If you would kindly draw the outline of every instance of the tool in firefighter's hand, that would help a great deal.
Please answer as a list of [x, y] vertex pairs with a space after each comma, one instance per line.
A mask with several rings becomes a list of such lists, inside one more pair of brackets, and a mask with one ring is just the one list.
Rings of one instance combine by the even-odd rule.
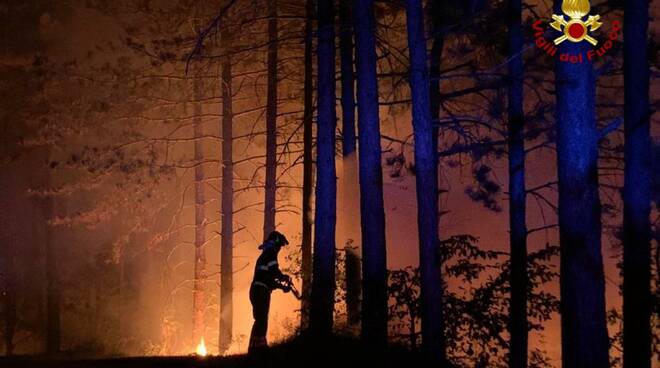
[[290, 291], [298, 300], [301, 300], [301, 296], [299, 291], [298, 291], [290, 278], [283, 280], [278, 280], [279, 285], [282, 290], [286, 293]]

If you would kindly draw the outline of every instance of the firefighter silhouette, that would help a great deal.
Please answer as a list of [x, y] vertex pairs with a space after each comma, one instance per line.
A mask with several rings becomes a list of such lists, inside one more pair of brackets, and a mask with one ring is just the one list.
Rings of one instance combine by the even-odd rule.
[[267, 350], [267, 342], [266, 338], [268, 326], [268, 318], [271, 296], [271, 292], [276, 289], [281, 289], [286, 293], [292, 290], [291, 282], [291, 278], [280, 271], [277, 257], [281, 248], [289, 243], [285, 236], [281, 232], [273, 231], [269, 235], [265, 242], [258, 247], [263, 251], [258, 258], [256, 263], [253, 280], [249, 292], [250, 300], [252, 305], [254, 322], [251, 332], [248, 354], [254, 354]]

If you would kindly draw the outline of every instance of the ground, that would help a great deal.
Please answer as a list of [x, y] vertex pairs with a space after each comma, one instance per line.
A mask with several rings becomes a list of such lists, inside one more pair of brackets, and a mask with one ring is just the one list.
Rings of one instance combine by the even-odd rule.
[[77, 360], [69, 358], [59, 358], [55, 359], [42, 356], [22, 356], [10, 358], [0, 358], [0, 367], [5, 368], [112, 368], [116, 367], [135, 368], [156, 367], [160, 368], [197, 367], [217, 367], [221, 368], [258, 367], [314, 368], [321, 367], [346, 368], [359, 366], [368, 367], [402, 367], [421, 366], [420, 355], [394, 347], [374, 352], [367, 352], [356, 339], [333, 338], [322, 343], [314, 343], [309, 339], [300, 338], [284, 344], [272, 347], [265, 358], [259, 360], [243, 355], [224, 357], [198, 357], [194, 356], [174, 357], [139, 357]]

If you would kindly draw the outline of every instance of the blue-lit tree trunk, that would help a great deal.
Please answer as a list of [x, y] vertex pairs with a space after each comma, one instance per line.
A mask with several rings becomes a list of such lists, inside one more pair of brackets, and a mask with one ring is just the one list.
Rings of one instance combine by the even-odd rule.
[[510, 339], [509, 368], [525, 368], [527, 364], [527, 347], [528, 343], [527, 316], [526, 312], [528, 276], [526, 270], [527, 247], [525, 173], [524, 126], [523, 97], [523, 68], [522, 51], [523, 41], [521, 20], [522, 6], [522, 0], [509, 0], [507, 5], [509, 40], [509, 55], [508, 70], [509, 74], [508, 99], [508, 147], [509, 169], [509, 215], [510, 237], [510, 286], [509, 329]]
[[387, 342], [387, 286], [385, 220], [383, 197], [378, 95], [375, 42], [375, 18], [373, 0], [356, 0], [354, 4], [353, 12], [355, 33], [359, 145], [359, 171], [362, 247], [363, 296], [362, 313], [362, 338], [367, 345], [375, 348], [384, 347]]
[[651, 172], [652, 158], [650, 132], [649, 79], [648, 45], [647, 34], [649, 18], [648, 14], [649, 0], [626, 0], [624, 12], [624, 61], [625, 103], [624, 108], [625, 128], [625, 181], [623, 194], [624, 206], [623, 231], [624, 254], [623, 259], [623, 328], [624, 368], [651, 368], [651, 326], [652, 300], [650, 288], [651, 277], [650, 272], [650, 234]]
[[437, 154], [431, 111], [429, 91], [429, 81], [426, 46], [424, 32], [424, 18], [421, 0], [406, 0], [406, 12], [410, 66], [410, 85], [412, 100], [413, 127], [415, 142], [415, 156], [418, 228], [420, 259], [422, 339], [422, 351], [429, 362], [436, 364], [442, 363], [443, 355], [442, 290], [438, 242], [438, 201]]
[[328, 336], [332, 333], [335, 283], [335, 239], [336, 217], [336, 188], [335, 143], [336, 116], [335, 105], [335, 51], [334, 12], [332, 0], [318, 0], [318, 52], [318, 107], [317, 130], [317, 172], [314, 241], [312, 295], [310, 317], [310, 329], [315, 336]]
[[306, 10], [304, 52], [304, 87], [303, 106], [304, 110], [303, 123], [303, 182], [302, 205], [303, 212], [302, 219], [301, 270], [302, 278], [301, 325], [302, 330], [308, 329], [310, 309], [312, 281], [312, 220], [313, 162], [312, 148], [313, 130], [313, 49], [313, 30], [314, 0], [306, 0]]
[[278, 37], [277, 0], [268, 0], [268, 42], [267, 65], [267, 90], [266, 113], [266, 149], [264, 215], [263, 234], [264, 239], [275, 229], [277, 181], [276, 175], [277, 171], [277, 140], [278, 80], [277, 70], [278, 58]]
[[[596, 126], [594, 107], [595, 91], [595, 76], [591, 63], [573, 63], [557, 61], [555, 74], [556, 94], [557, 160], [559, 188], [559, 216], [561, 259], [560, 279], [562, 342], [562, 368], [598, 368], [609, 367], [608, 354], [608, 339], [605, 310], [605, 293], [603, 263], [601, 249], [601, 207], [598, 190], [598, 148], [599, 132]], [[568, 53], [572, 55], [585, 54], [592, 46], [586, 42], [575, 43], [566, 41], [559, 45], [558, 53]]]
[[[358, 239], [359, 235], [359, 224], [355, 219], [359, 215], [358, 168], [356, 151], [355, 102], [355, 78], [353, 56], [353, 30], [351, 12], [351, 2], [347, 0], [341, 0], [339, 4], [339, 20], [340, 28], [339, 39], [341, 83], [342, 131], [342, 163], [341, 186], [341, 205], [340, 217], [342, 239], [340, 240], [346, 251], [347, 261], [349, 253], [354, 257], [358, 257], [357, 253], [352, 248]], [[354, 292], [346, 297], [346, 307], [347, 319], [350, 324], [355, 324], [360, 321], [359, 310], [359, 297], [360, 285], [353, 284], [360, 281], [359, 267], [353, 271], [358, 273], [352, 277], [346, 277], [346, 289]]]
[[431, 27], [431, 36], [432, 40], [429, 75], [430, 79], [430, 96], [431, 116], [433, 120], [434, 132], [434, 140], [437, 150], [438, 134], [438, 129], [441, 110], [441, 96], [440, 91], [441, 63], [444, 45], [444, 33], [442, 20], [445, 15], [442, 14], [442, 0], [433, 0], [430, 5]]
[[225, 54], [221, 62], [222, 73], [221, 78], [222, 102], [222, 118], [221, 122], [222, 142], [222, 158], [221, 171], [222, 175], [221, 214], [222, 223], [221, 236], [220, 281], [220, 304], [219, 337], [218, 348], [220, 353], [224, 353], [230, 346], [233, 332], [233, 197], [234, 193], [233, 186], [233, 112], [232, 81], [231, 58], [229, 53], [231, 40], [228, 31], [225, 27], [221, 32], [222, 49]]

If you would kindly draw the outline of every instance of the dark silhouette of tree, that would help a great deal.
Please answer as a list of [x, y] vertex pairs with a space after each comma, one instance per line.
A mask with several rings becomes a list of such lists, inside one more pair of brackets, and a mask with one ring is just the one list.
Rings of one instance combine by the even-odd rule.
[[651, 320], [652, 307], [651, 286], [651, 231], [650, 218], [652, 178], [652, 157], [650, 131], [651, 110], [649, 103], [649, 62], [648, 45], [649, 1], [645, 0], [624, 1], [624, 74], [625, 166], [623, 196], [624, 205], [623, 224], [623, 368], [650, 368], [652, 363]]
[[309, 319], [312, 283], [312, 225], [313, 221], [312, 208], [313, 176], [313, 116], [314, 112], [313, 99], [313, 32], [314, 0], [306, 0], [305, 6], [304, 45], [303, 119], [303, 178], [302, 201], [302, 233], [301, 256], [302, 291], [301, 314], [301, 326], [304, 331], [309, 325]]
[[[509, 342], [503, 338], [507, 330], [509, 296], [510, 262], [506, 253], [483, 249], [479, 246], [475, 237], [468, 235], [455, 235], [441, 241], [441, 251], [443, 278], [448, 284], [468, 285], [472, 287], [444, 288], [445, 333], [447, 344], [447, 363], [459, 367], [508, 367]], [[407, 268], [389, 271], [389, 284], [391, 335], [394, 341], [404, 343], [414, 348], [418, 343], [420, 334], [418, 330], [421, 309], [419, 268]], [[547, 246], [528, 255], [527, 264], [531, 274], [527, 298], [530, 305], [528, 316], [532, 331], [542, 331], [544, 322], [550, 319], [559, 309], [558, 298], [543, 289], [559, 277], [554, 264], [558, 253], [558, 247]], [[536, 348], [531, 351], [530, 367], [541, 368], [551, 365], [546, 351]]]
[[335, 88], [335, 54], [334, 9], [332, 0], [318, 0], [317, 10], [318, 22], [318, 44], [317, 48], [318, 80], [317, 157], [316, 161], [317, 169], [314, 239], [312, 291], [310, 314], [310, 329], [315, 336], [327, 336], [331, 333], [333, 324], [334, 295], [335, 285], [335, 258], [336, 196], [335, 139], [336, 120], [335, 101], [336, 97]]
[[346, 316], [348, 324], [352, 326], [360, 324], [360, 311], [361, 287], [361, 260], [358, 254], [358, 248], [350, 243], [345, 246], [345, 279], [346, 301]]
[[389, 297], [395, 301], [389, 304], [389, 310], [390, 320], [394, 320], [395, 327], [394, 338], [397, 338], [396, 333], [406, 329], [405, 323], [407, 320], [408, 339], [412, 350], [416, 352], [418, 338], [417, 325], [420, 313], [420, 304], [419, 287], [420, 283], [419, 268], [407, 267], [403, 269], [388, 271], [388, 291]]
[[[49, 354], [54, 354], [60, 351], [61, 345], [61, 276], [58, 270], [58, 259], [57, 244], [53, 238], [53, 228], [47, 223], [45, 229], [46, 234], [45, 239], [46, 275], [46, 352]], [[51, 219], [54, 214], [54, 210], [55, 200], [52, 198], [44, 198], [42, 202], [44, 209], [44, 215]]]
[[525, 174], [524, 120], [523, 101], [523, 64], [522, 53], [523, 41], [521, 17], [522, 11], [522, 0], [507, 0], [507, 10], [509, 49], [508, 72], [509, 83], [508, 90], [508, 134], [509, 192], [509, 212], [511, 271], [510, 275], [511, 299], [509, 311], [509, 323], [510, 345], [509, 363], [511, 368], [527, 368], [527, 309], [527, 273], [526, 269], [527, 247]]
[[355, 38], [357, 85], [359, 156], [360, 207], [361, 221], [363, 299], [362, 303], [362, 339], [369, 345], [376, 348], [385, 346], [387, 338], [387, 285], [386, 260], [385, 217], [383, 199], [380, 133], [375, 41], [375, 25], [374, 2], [370, 0], [358, 0], [353, 3], [353, 13]]
[[268, 21], [268, 40], [267, 63], [267, 90], [266, 113], [266, 147], [264, 217], [263, 238], [265, 239], [275, 229], [277, 182], [277, 122], [278, 100], [278, 46], [279, 42], [278, 29], [278, 4], [277, 0], [267, 1]]
[[342, 206], [340, 211], [341, 231], [342, 238], [340, 241], [342, 246], [351, 241], [356, 242], [359, 235], [359, 223], [353, 219], [359, 215], [359, 202], [357, 197], [358, 189], [358, 167], [356, 150], [355, 91], [355, 79], [353, 55], [354, 46], [353, 39], [353, 30], [351, 12], [351, 1], [341, 0], [339, 4], [339, 39], [341, 86], [342, 154], [341, 192], [341, 202]]
[[9, 239], [5, 238], [3, 242], [2, 260], [0, 274], [0, 291], [3, 303], [3, 330], [5, 350], [5, 355], [10, 356], [14, 354], [14, 341], [17, 324], [17, 299], [16, 280], [15, 257], [16, 259], [15, 244]]
[[354, 53], [352, 3], [346, 0], [340, 0], [339, 5], [339, 39], [341, 86], [342, 128], [342, 173], [341, 178], [342, 184], [341, 233], [343, 237], [341, 241], [345, 249], [346, 265], [345, 269], [346, 309], [347, 323], [351, 326], [359, 324], [361, 320], [360, 313], [361, 291], [361, 271], [358, 242], [359, 236], [359, 222], [355, 221], [355, 217], [359, 216], [359, 190], [357, 146], [355, 110], [356, 106], [355, 95]]
[[414, 155], [415, 159], [416, 185], [421, 288], [422, 351], [426, 358], [438, 365], [444, 361], [444, 346], [441, 269], [438, 245], [438, 159], [430, 108], [429, 79], [424, 29], [424, 18], [421, 0], [406, 0], [406, 13], [410, 67], [410, 85], [412, 101], [413, 128], [415, 141]]
[[222, 115], [220, 132], [222, 132], [222, 165], [221, 169], [222, 181], [221, 206], [222, 227], [221, 231], [220, 282], [219, 352], [222, 353], [228, 349], [232, 341], [233, 329], [233, 232], [234, 208], [233, 204], [234, 188], [233, 181], [234, 177], [233, 154], [233, 99], [231, 59], [231, 41], [230, 30], [225, 27], [221, 32], [221, 46], [224, 56], [221, 62]]
[[[609, 367], [608, 346], [608, 336], [605, 311], [605, 292], [603, 262], [601, 250], [601, 204], [598, 191], [598, 142], [600, 135], [596, 125], [594, 110], [596, 77], [591, 63], [576, 64], [557, 61], [555, 69], [556, 106], [555, 115], [557, 147], [558, 189], [558, 217], [559, 221], [561, 274], [560, 278], [562, 343], [562, 367], [567, 368], [592, 367], [597, 368]], [[584, 54], [592, 47], [586, 42], [564, 42], [558, 46], [558, 53]], [[559, 13], [561, 1], [555, 1], [555, 11]]]
[[440, 86], [441, 70], [441, 63], [445, 38], [443, 19], [447, 19], [447, 14], [443, 12], [443, 1], [439, 0], [435, 0], [430, 2], [431, 33], [432, 43], [431, 47], [429, 71], [430, 83], [430, 96], [431, 114], [434, 124], [434, 132], [433, 136], [435, 141], [437, 151], [439, 125], [441, 110]]

